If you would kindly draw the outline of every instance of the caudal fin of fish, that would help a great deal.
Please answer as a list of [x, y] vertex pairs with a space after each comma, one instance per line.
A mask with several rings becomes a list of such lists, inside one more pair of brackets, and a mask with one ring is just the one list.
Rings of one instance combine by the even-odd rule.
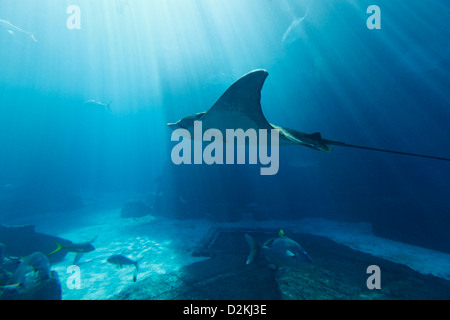
[[140, 261], [145, 257], [143, 257], [139, 258], [137, 261], [136, 259], [135, 265], [134, 263], [136, 270], [136, 274], [139, 270], [139, 265]]
[[56, 253], [60, 251], [60, 249], [61, 251], [63, 247], [62, 246], [60, 243], [56, 242], [57, 248], [55, 250], [48, 254], [48, 256]]
[[251, 250], [247, 260], [246, 263], [247, 265], [250, 264], [255, 261], [259, 251], [259, 246], [253, 238], [247, 234], [245, 234], [245, 237], [249, 245]]

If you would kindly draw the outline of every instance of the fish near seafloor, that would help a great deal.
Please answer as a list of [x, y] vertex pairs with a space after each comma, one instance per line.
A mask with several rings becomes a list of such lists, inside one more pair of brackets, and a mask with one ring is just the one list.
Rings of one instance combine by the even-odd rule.
[[121, 268], [125, 265], [134, 265], [136, 269], [135, 270], [133, 274], [133, 282], [136, 282], [137, 277], [137, 273], [139, 270], [139, 263], [140, 259], [138, 260], [133, 260], [126, 257], [120, 254], [110, 256], [107, 260], [107, 262], [116, 265]]
[[49, 255], [55, 254], [56, 253], [62, 250], [67, 250], [65, 251], [76, 253], [75, 257], [74, 258], [73, 264], [76, 265], [79, 260], [80, 260], [82, 255], [85, 253], [91, 252], [95, 250], [95, 247], [91, 244], [95, 241], [96, 237], [91, 240], [92, 241], [80, 243], [74, 243], [67, 245], [64, 246], [57, 242], [57, 244], [56, 242], [57, 247], [55, 250], [48, 254]]
[[245, 233], [245, 237], [250, 246], [251, 250], [246, 263], [247, 264], [254, 262], [259, 253], [265, 257], [268, 262], [280, 268], [297, 268], [305, 263], [312, 263], [313, 261], [311, 257], [307, 253], [297, 242], [284, 235], [284, 232], [280, 231], [280, 236], [277, 238], [270, 238], [261, 246], [249, 235]]

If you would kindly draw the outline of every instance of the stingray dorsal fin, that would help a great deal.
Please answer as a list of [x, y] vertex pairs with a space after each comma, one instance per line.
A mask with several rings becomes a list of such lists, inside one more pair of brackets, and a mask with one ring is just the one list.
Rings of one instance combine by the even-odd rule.
[[213, 112], [225, 110], [230, 111], [251, 112], [262, 113], [260, 101], [261, 99], [261, 90], [268, 75], [267, 71], [263, 70], [255, 70], [243, 76], [229, 87], [226, 91], [211, 108], [208, 112]]
[[[220, 129], [224, 128], [233, 129], [239, 128], [246, 129], [250, 128], [261, 129], [270, 129], [272, 128], [264, 116], [261, 106], [261, 90], [269, 72], [262, 70], [255, 70], [242, 77], [230, 86], [226, 91], [204, 116], [201, 121], [209, 121], [213, 123], [208, 127], [216, 127]], [[227, 115], [231, 117], [234, 119], [227, 119]]]

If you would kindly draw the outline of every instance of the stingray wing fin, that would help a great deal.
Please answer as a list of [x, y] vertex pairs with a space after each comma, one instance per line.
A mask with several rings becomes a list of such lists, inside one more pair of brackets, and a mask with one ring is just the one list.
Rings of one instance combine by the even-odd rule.
[[256, 129], [265, 129], [269, 130], [273, 128], [266, 119], [262, 111], [261, 104], [261, 90], [269, 72], [262, 70], [255, 70], [242, 77], [229, 87], [227, 90], [201, 119], [205, 129], [214, 128], [223, 131], [227, 129], [241, 129], [246, 130], [251, 128]]

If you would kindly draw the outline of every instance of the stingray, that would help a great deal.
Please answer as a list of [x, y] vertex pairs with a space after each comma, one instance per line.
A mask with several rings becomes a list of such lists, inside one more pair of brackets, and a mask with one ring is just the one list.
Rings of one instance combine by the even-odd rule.
[[262, 129], [270, 130], [275, 129], [279, 131], [279, 145], [300, 145], [326, 152], [331, 152], [333, 146], [348, 147], [403, 155], [441, 160], [450, 161], [450, 158], [391, 150], [355, 145], [323, 138], [320, 132], [312, 133], [306, 133], [296, 130], [272, 124], [267, 121], [262, 111], [261, 102], [261, 91], [264, 83], [268, 75], [267, 71], [259, 69], [250, 72], [242, 77], [229, 87], [226, 91], [212, 107], [206, 112], [202, 112], [186, 116], [175, 123], [167, 123], [172, 130], [180, 129], [185, 129], [192, 133], [194, 128], [194, 121], [201, 121], [203, 130], [213, 129], [217, 129], [223, 132], [227, 129], [242, 129], [244, 130], [253, 129], [257, 130]]

